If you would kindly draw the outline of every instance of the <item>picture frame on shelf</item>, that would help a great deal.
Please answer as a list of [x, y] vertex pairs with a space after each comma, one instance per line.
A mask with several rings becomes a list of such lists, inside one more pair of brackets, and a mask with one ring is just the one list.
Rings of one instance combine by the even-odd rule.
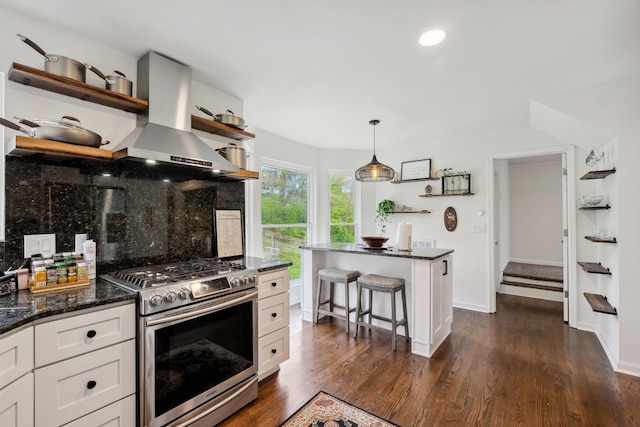
[[401, 175], [400, 177], [401, 181], [406, 181], [428, 179], [431, 177], [431, 159], [420, 159], [422, 160], [407, 161], [401, 163]]
[[471, 174], [457, 174], [447, 175], [442, 177], [442, 194], [467, 194], [471, 193]]

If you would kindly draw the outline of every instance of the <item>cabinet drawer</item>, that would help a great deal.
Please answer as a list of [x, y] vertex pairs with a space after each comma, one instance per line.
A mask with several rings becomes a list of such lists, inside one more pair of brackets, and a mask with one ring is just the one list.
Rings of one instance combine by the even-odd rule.
[[135, 392], [135, 340], [121, 343], [35, 370], [35, 409], [36, 427], [59, 426], [99, 409]]
[[260, 338], [259, 339], [259, 364], [258, 373], [265, 372], [276, 367], [281, 363], [285, 361], [289, 358], [289, 327], [285, 327], [273, 333]]
[[0, 341], [0, 389], [32, 369], [34, 361], [33, 356], [33, 327], [29, 327], [17, 332], [3, 335]]
[[28, 373], [18, 380], [0, 390], [0, 426], [5, 427], [18, 427], [33, 426], [34, 411], [33, 404], [34, 381], [32, 373]]
[[89, 426], [102, 427], [123, 427], [136, 425], [136, 404], [135, 395], [130, 396], [114, 403], [66, 425], [63, 427], [85, 427]]
[[35, 366], [39, 367], [81, 354], [121, 342], [135, 337], [136, 320], [134, 303], [116, 307], [52, 321], [35, 326]]
[[259, 275], [258, 290], [259, 293], [258, 298], [260, 299], [269, 297], [280, 293], [287, 292], [289, 287], [289, 273], [288, 269], [283, 269], [281, 270], [275, 271]]
[[259, 315], [258, 318], [258, 336], [260, 337], [289, 325], [289, 292], [276, 295], [268, 298], [258, 300]]

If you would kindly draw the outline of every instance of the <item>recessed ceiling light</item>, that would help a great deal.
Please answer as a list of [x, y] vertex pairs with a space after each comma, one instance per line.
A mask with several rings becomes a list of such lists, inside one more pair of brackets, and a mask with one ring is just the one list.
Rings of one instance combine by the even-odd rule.
[[445, 39], [447, 35], [445, 31], [441, 29], [434, 29], [426, 32], [421, 35], [419, 39], [419, 44], [423, 46], [432, 46], [436, 45], [440, 43]]

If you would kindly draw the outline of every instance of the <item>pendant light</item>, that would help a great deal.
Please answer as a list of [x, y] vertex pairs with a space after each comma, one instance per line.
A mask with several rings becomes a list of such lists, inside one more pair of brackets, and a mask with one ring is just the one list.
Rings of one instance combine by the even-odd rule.
[[375, 153], [375, 126], [381, 122], [378, 120], [372, 120], [368, 123], [374, 127], [374, 147], [372, 161], [366, 165], [359, 168], [355, 173], [355, 177], [357, 181], [368, 182], [378, 182], [389, 181], [393, 179], [395, 173], [392, 168], [381, 163], [377, 159]]

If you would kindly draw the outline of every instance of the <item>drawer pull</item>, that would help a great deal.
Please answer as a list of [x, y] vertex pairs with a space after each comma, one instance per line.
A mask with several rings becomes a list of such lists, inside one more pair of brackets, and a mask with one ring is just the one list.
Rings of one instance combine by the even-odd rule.
[[97, 332], [94, 330], [89, 330], [86, 335], [87, 335], [88, 338], [94, 338], [96, 336]]
[[91, 380], [89, 382], [88, 380], [87, 387], [88, 389], [92, 389], [96, 387], [97, 383], [95, 382], [97, 381]]
[[271, 352], [272, 354], [276, 354], [277, 350], [276, 349], [272, 349]]
[[277, 286], [277, 282], [272, 282], [271, 285], [272, 287], [276, 287]]
[[277, 316], [277, 312], [276, 314], [275, 312], [270, 315], [274, 318], [278, 317]]

